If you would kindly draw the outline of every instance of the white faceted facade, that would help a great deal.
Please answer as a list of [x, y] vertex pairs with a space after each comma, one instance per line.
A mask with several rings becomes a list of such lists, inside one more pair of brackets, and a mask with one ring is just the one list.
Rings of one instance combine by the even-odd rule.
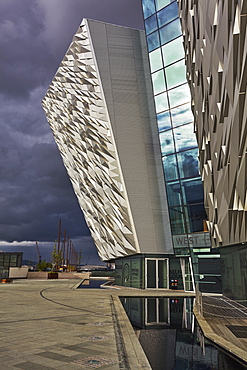
[[218, 248], [247, 242], [247, 143], [246, 139], [247, 127], [247, 97], [246, 93], [247, 75], [247, 0], [230, 1], [218, 0], [180, 0], [181, 20], [184, 32], [184, 43], [186, 54], [187, 72], [192, 94], [192, 107], [195, 119], [195, 125], [198, 143], [202, 177], [204, 182], [205, 206], [209, 217], [208, 227], [212, 237], [212, 244]]
[[140, 31], [89, 20], [83, 20], [43, 100], [43, 107], [77, 197], [101, 259], [105, 261], [138, 253], [173, 253], [162, 166], [151, 86], [144, 33]]

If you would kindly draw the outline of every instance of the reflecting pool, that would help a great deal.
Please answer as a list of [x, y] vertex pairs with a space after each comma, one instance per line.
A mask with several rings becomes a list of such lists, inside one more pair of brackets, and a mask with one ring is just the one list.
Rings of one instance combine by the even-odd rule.
[[100, 280], [86, 279], [79, 285], [78, 289], [99, 289], [101, 285], [107, 282], [106, 278], [105, 280]]
[[135, 330], [136, 334], [151, 365], [154, 370], [230, 370], [240, 370], [247, 369], [247, 367], [229, 356], [205, 339], [198, 324], [193, 314], [193, 298], [121, 298], [122, 303], [129, 318]]

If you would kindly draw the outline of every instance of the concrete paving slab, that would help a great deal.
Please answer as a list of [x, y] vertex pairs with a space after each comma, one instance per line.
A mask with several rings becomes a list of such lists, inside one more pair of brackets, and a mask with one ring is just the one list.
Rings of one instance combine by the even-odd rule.
[[95, 368], [112, 370], [119, 369], [151, 369], [147, 359], [118, 297], [165, 297], [193, 296], [193, 294], [180, 291], [154, 290], [120, 289], [74, 289], [79, 285], [80, 280], [18, 280], [11, 284], [0, 284], [0, 370], [23, 369], [86, 369]]
[[228, 298], [223, 296], [215, 297], [206, 295], [208, 296], [202, 296], [202, 305], [203, 309], [198, 310], [198, 304], [194, 304], [194, 313], [205, 337], [227, 352], [231, 356], [237, 360], [239, 360], [247, 366], [247, 336], [243, 335], [239, 331], [235, 332], [230, 329], [233, 327], [240, 328], [244, 328], [247, 335], [247, 332], [247, 308], [234, 301], [233, 301]]

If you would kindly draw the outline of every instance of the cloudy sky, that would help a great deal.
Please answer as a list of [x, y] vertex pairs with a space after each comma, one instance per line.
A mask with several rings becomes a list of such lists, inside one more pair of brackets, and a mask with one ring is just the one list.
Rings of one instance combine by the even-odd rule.
[[0, 126], [1, 130], [0, 151], [0, 250], [11, 251], [24, 251], [24, 259], [36, 260], [35, 241], [38, 241], [42, 257], [48, 260], [57, 235], [59, 219], [62, 219], [62, 229], [66, 228], [67, 232], [78, 250], [82, 249], [83, 263], [91, 263], [98, 262], [97, 256], [81, 211], [78, 204], [41, 106], [41, 101], [82, 19], [88, 18], [141, 29], [143, 25], [141, 7], [141, 0], [1, 0], [0, 5]]

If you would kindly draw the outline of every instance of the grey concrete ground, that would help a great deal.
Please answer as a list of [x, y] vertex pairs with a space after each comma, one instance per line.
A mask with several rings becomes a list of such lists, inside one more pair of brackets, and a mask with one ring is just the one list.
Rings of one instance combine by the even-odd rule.
[[[109, 369], [151, 369], [127, 316], [118, 299], [118, 295], [139, 296], [164, 295], [164, 292], [132, 290], [98, 289], [75, 289], [79, 281], [75, 280], [18, 280], [10, 284], [0, 284], [0, 370], [29, 369], [33, 370], [64, 369], [88, 369], [92, 368]], [[166, 292], [166, 295], [174, 295], [174, 292]], [[175, 292], [177, 296], [184, 293]]]

